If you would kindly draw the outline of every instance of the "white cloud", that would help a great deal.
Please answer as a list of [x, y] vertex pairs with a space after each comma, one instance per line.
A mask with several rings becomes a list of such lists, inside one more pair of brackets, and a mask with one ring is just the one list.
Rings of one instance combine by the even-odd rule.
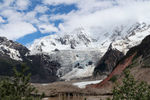
[[35, 24], [39, 23], [38, 19], [36, 17], [37, 12], [35, 11], [31, 11], [29, 12], [25, 13], [27, 14], [23, 14], [22, 19], [30, 23]]
[[39, 17], [39, 20], [43, 22], [48, 22], [49, 18], [49, 15], [43, 15]]
[[35, 7], [35, 11], [41, 13], [45, 13], [49, 8], [46, 6], [45, 6], [41, 5], [43, 6], [39, 5]]
[[23, 10], [27, 9], [30, 4], [30, 1], [28, 0], [18, 0], [16, 1], [17, 9], [22, 10]]
[[80, 0], [43, 0], [43, 2], [44, 4], [53, 5], [66, 4], [72, 4], [78, 2]]
[[1, 5], [4, 7], [8, 6], [14, 2], [14, 0], [3, 0], [4, 3]]
[[8, 21], [10, 22], [14, 21], [14, 22], [23, 20], [22, 19], [23, 14], [20, 13], [12, 9], [6, 9], [1, 12], [0, 13], [2, 15], [7, 18]]
[[[37, 4], [35, 8], [31, 11], [27, 12], [23, 12], [23, 11], [19, 12], [16, 10], [26, 10], [32, 4], [32, 0], [3, 0], [4, 2], [5, 3], [0, 3], [0, 16], [2, 16], [6, 18], [6, 22], [8, 22], [8, 24], [1, 26], [0, 29], [1, 34], [0, 35], [4, 36], [4, 32], [6, 33], [5, 36], [12, 39], [16, 39], [21, 37], [25, 35], [36, 31], [36, 28], [32, 25], [36, 25], [39, 30], [43, 33], [54, 32], [62, 33], [66, 32], [70, 32], [79, 27], [83, 27], [93, 35], [93, 34], [98, 33], [96, 34], [101, 34], [105, 31], [109, 31], [109, 32], [115, 27], [123, 24], [125, 25], [132, 24], [136, 22], [150, 22], [150, 12], [149, 14], [150, 8], [150, 0], [43, 0], [41, 4]], [[78, 8], [77, 10], [73, 10], [70, 12], [66, 14], [61, 14], [61, 11], [56, 14], [52, 11], [58, 7], [51, 9], [47, 7], [50, 5], [58, 5], [61, 4], [68, 5], [73, 4]], [[53, 22], [57, 21], [55, 20], [62, 20], [62, 22], [57, 26], [59, 27], [55, 27]], [[23, 25], [23, 24], [27, 27], [26, 28], [22, 28], [23, 27], [18, 28], [17, 25]], [[4, 18], [0, 17], [0, 23], [4, 22]], [[48, 10], [52, 12], [52, 14], [48, 14], [44, 12], [48, 11]], [[25, 29], [29, 27], [29, 31], [28, 29]], [[17, 35], [15, 34], [16, 31]], [[10, 26], [13, 25], [12, 27]]]
[[[0, 15], [4, 17], [5, 18], [7, 19], [5, 21], [8, 23], [2, 24], [0, 26], [0, 36], [4, 36], [10, 39], [13, 39], [14, 40], [24, 36], [31, 33], [36, 32], [36, 28], [31, 24], [33, 23], [29, 23], [27, 19], [29, 18], [26, 17], [25, 19], [25, 15], [27, 15], [23, 12], [19, 12], [16, 10], [23, 10], [27, 9], [30, 3], [30, 1], [28, 0], [3, 0], [3, 3], [0, 3]], [[4, 23], [4, 20], [1, 16], [0, 18], [0, 22]]]
[[14, 40], [20, 37], [24, 37], [23, 36], [34, 32], [37, 30], [32, 26], [33, 25], [25, 22], [14, 22], [16, 23], [11, 23], [3, 25], [0, 27], [0, 36], [4, 36], [10, 39], [13, 39]]
[[40, 25], [38, 26], [41, 32], [44, 33], [57, 32], [58, 32], [58, 30], [54, 25], [48, 24], [42, 24], [44, 25]]
[[114, 2], [116, 1], [108, 0], [100, 0], [102, 1], [98, 0], [79, 0], [81, 1], [77, 2], [77, 6], [80, 10], [80, 12], [84, 13], [88, 13], [86, 12], [91, 13], [98, 11], [110, 8], [114, 6]]
[[[67, 14], [61, 14], [53, 15], [51, 16], [51, 20], [62, 20], [64, 21], [60, 26], [61, 33], [66, 32], [70, 32], [75, 29], [79, 27], [83, 27], [91, 33], [92, 36], [93, 34], [96, 36], [98, 36], [94, 34], [96, 33], [100, 35], [105, 33], [102, 32], [111, 32], [111, 30], [118, 26], [125, 25], [129, 25], [134, 24], [137, 22], [146, 22], [150, 24], [150, 12], [149, 14], [150, 8], [150, 2], [149, 0], [145, 1], [141, 0], [105, 0], [107, 1], [101, 0], [81, 0], [74, 3], [77, 5], [78, 9], [77, 11], [73, 11]], [[59, 3], [58, 1], [55, 3]], [[65, 0], [66, 2], [68, 1], [66, 0]]]

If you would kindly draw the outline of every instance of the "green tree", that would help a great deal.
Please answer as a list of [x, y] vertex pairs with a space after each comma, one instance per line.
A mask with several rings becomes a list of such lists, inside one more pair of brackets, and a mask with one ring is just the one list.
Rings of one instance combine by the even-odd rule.
[[124, 72], [124, 76], [123, 83], [121, 86], [117, 85], [114, 87], [113, 92], [113, 100], [150, 100], [150, 87], [147, 83], [142, 81], [143, 82], [136, 81], [132, 75], [131, 75], [129, 70], [127, 70]]
[[15, 69], [14, 67], [13, 70], [14, 74], [12, 78], [8, 78], [1, 81], [0, 84], [0, 100], [40, 100], [41, 98], [42, 97], [38, 97], [37, 95], [37, 97], [30, 94], [34, 94], [38, 92], [37, 91], [31, 84], [30, 81], [31, 74], [27, 74], [28, 67], [27, 67], [24, 65], [22, 65], [21, 71], [17, 71], [16, 67]]

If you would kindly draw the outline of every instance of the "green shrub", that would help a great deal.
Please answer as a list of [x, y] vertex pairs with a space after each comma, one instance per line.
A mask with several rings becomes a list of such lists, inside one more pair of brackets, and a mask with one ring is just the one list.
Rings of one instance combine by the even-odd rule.
[[116, 83], [117, 77], [118, 79], [117, 75], [113, 75], [115, 76], [111, 76], [113, 77], [109, 80], [114, 83], [115, 81]]

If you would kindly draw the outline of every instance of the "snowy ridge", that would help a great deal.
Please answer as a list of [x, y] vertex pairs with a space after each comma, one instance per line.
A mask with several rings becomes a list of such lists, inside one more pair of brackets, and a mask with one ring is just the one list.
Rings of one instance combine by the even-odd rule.
[[0, 52], [3, 54], [5, 54], [9, 56], [10, 58], [18, 61], [22, 61], [22, 59], [21, 59], [19, 51], [16, 50], [8, 47], [4, 45], [0, 45]]
[[95, 46], [91, 44], [95, 41], [97, 40], [92, 39], [88, 34], [83, 28], [78, 28], [80, 29], [77, 29], [70, 33], [60, 34], [58, 34], [47, 36], [43, 38], [35, 40], [34, 43], [28, 48], [31, 50], [31, 54], [44, 53], [42, 52], [50, 53], [51, 51], [60, 50], [74, 50], [72, 49], [79, 50], [85, 50], [87, 48], [92, 48], [90, 47], [96, 48], [92, 46]]
[[109, 35], [111, 36], [102, 42], [101, 43], [100, 48], [101, 52], [105, 53], [109, 45], [112, 44], [112, 48], [117, 49], [125, 54], [126, 54], [128, 50], [132, 47], [137, 45], [141, 43], [141, 42], [146, 36], [150, 34], [150, 26], [145, 23], [137, 23], [135, 24], [130, 27], [128, 26], [129, 27], [124, 26], [123, 28], [123, 25], [120, 29], [119, 27], [118, 30], [115, 29], [112, 35]]
[[125, 54], [126, 54], [128, 50], [132, 47], [137, 45], [141, 43], [141, 42], [146, 36], [150, 34], [150, 26], [145, 24], [146, 23], [144, 23], [140, 24], [140, 25], [135, 28], [137, 29], [135, 29], [128, 34], [124, 37], [121, 39], [119, 39], [113, 42], [112, 45], [113, 43], [113, 48], [115, 48], [121, 51]]
[[[13, 40], [8, 40], [8, 39], [4, 37], [0, 37], [0, 50], [1, 54], [9, 56], [11, 59], [19, 61], [22, 61], [22, 57], [20, 53], [25, 50], [27, 50], [27, 48], [18, 43], [11, 41]], [[20, 50], [22, 51], [19, 51]]]
[[46, 53], [50, 53], [51, 51], [66, 50], [92, 50], [96, 49], [101, 51], [104, 54], [107, 50], [110, 44], [114, 45], [113, 46], [113, 48], [115, 48], [122, 52], [126, 53], [129, 49], [130, 48], [140, 43], [142, 39], [148, 35], [149, 35], [150, 27], [150, 26], [145, 23], [136, 23], [134, 24], [128, 25], [124, 25], [118, 26], [113, 29], [112, 30], [101, 33], [100, 37], [95, 39], [95, 38], [92, 37], [89, 32], [88, 32], [83, 28], [79, 28], [74, 30], [73, 32], [61, 34], [56, 34], [44, 37], [40, 39], [35, 40], [34, 42], [29, 48], [31, 51], [31, 55], [38, 54], [36, 53], [41, 53], [45, 52]]

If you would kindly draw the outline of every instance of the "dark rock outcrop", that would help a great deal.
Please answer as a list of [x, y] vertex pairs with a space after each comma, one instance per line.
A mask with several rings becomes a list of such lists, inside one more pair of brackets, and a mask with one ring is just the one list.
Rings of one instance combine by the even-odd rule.
[[32, 81], [31, 79], [32, 82], [44, 83], [57, 81], [59, 79], [56, 74], [58, 69], [62, 66], [58, 63], [58, 61], [51, 60], [50, 56], [42, 54], [40, 54], [36, 55], [28, 56], [28, 57], [31, 61], [31, 62], [27, 64], [31, 64], [29, 65], [33, 67], [31, 69], [32, 75], [32, 79], [31, 77]]
[[124, 55], [123, 53], [116, 49], [114, 49], [113, 50], [112, 45], [110, 45], [107, 51], [103, 57], [102, 58], [97, 65], [94, 70], [94, 73], [93, 73], [95, 77], [101, 75], [106, 75], [110, 74], [115, 67], [118, 62]]

